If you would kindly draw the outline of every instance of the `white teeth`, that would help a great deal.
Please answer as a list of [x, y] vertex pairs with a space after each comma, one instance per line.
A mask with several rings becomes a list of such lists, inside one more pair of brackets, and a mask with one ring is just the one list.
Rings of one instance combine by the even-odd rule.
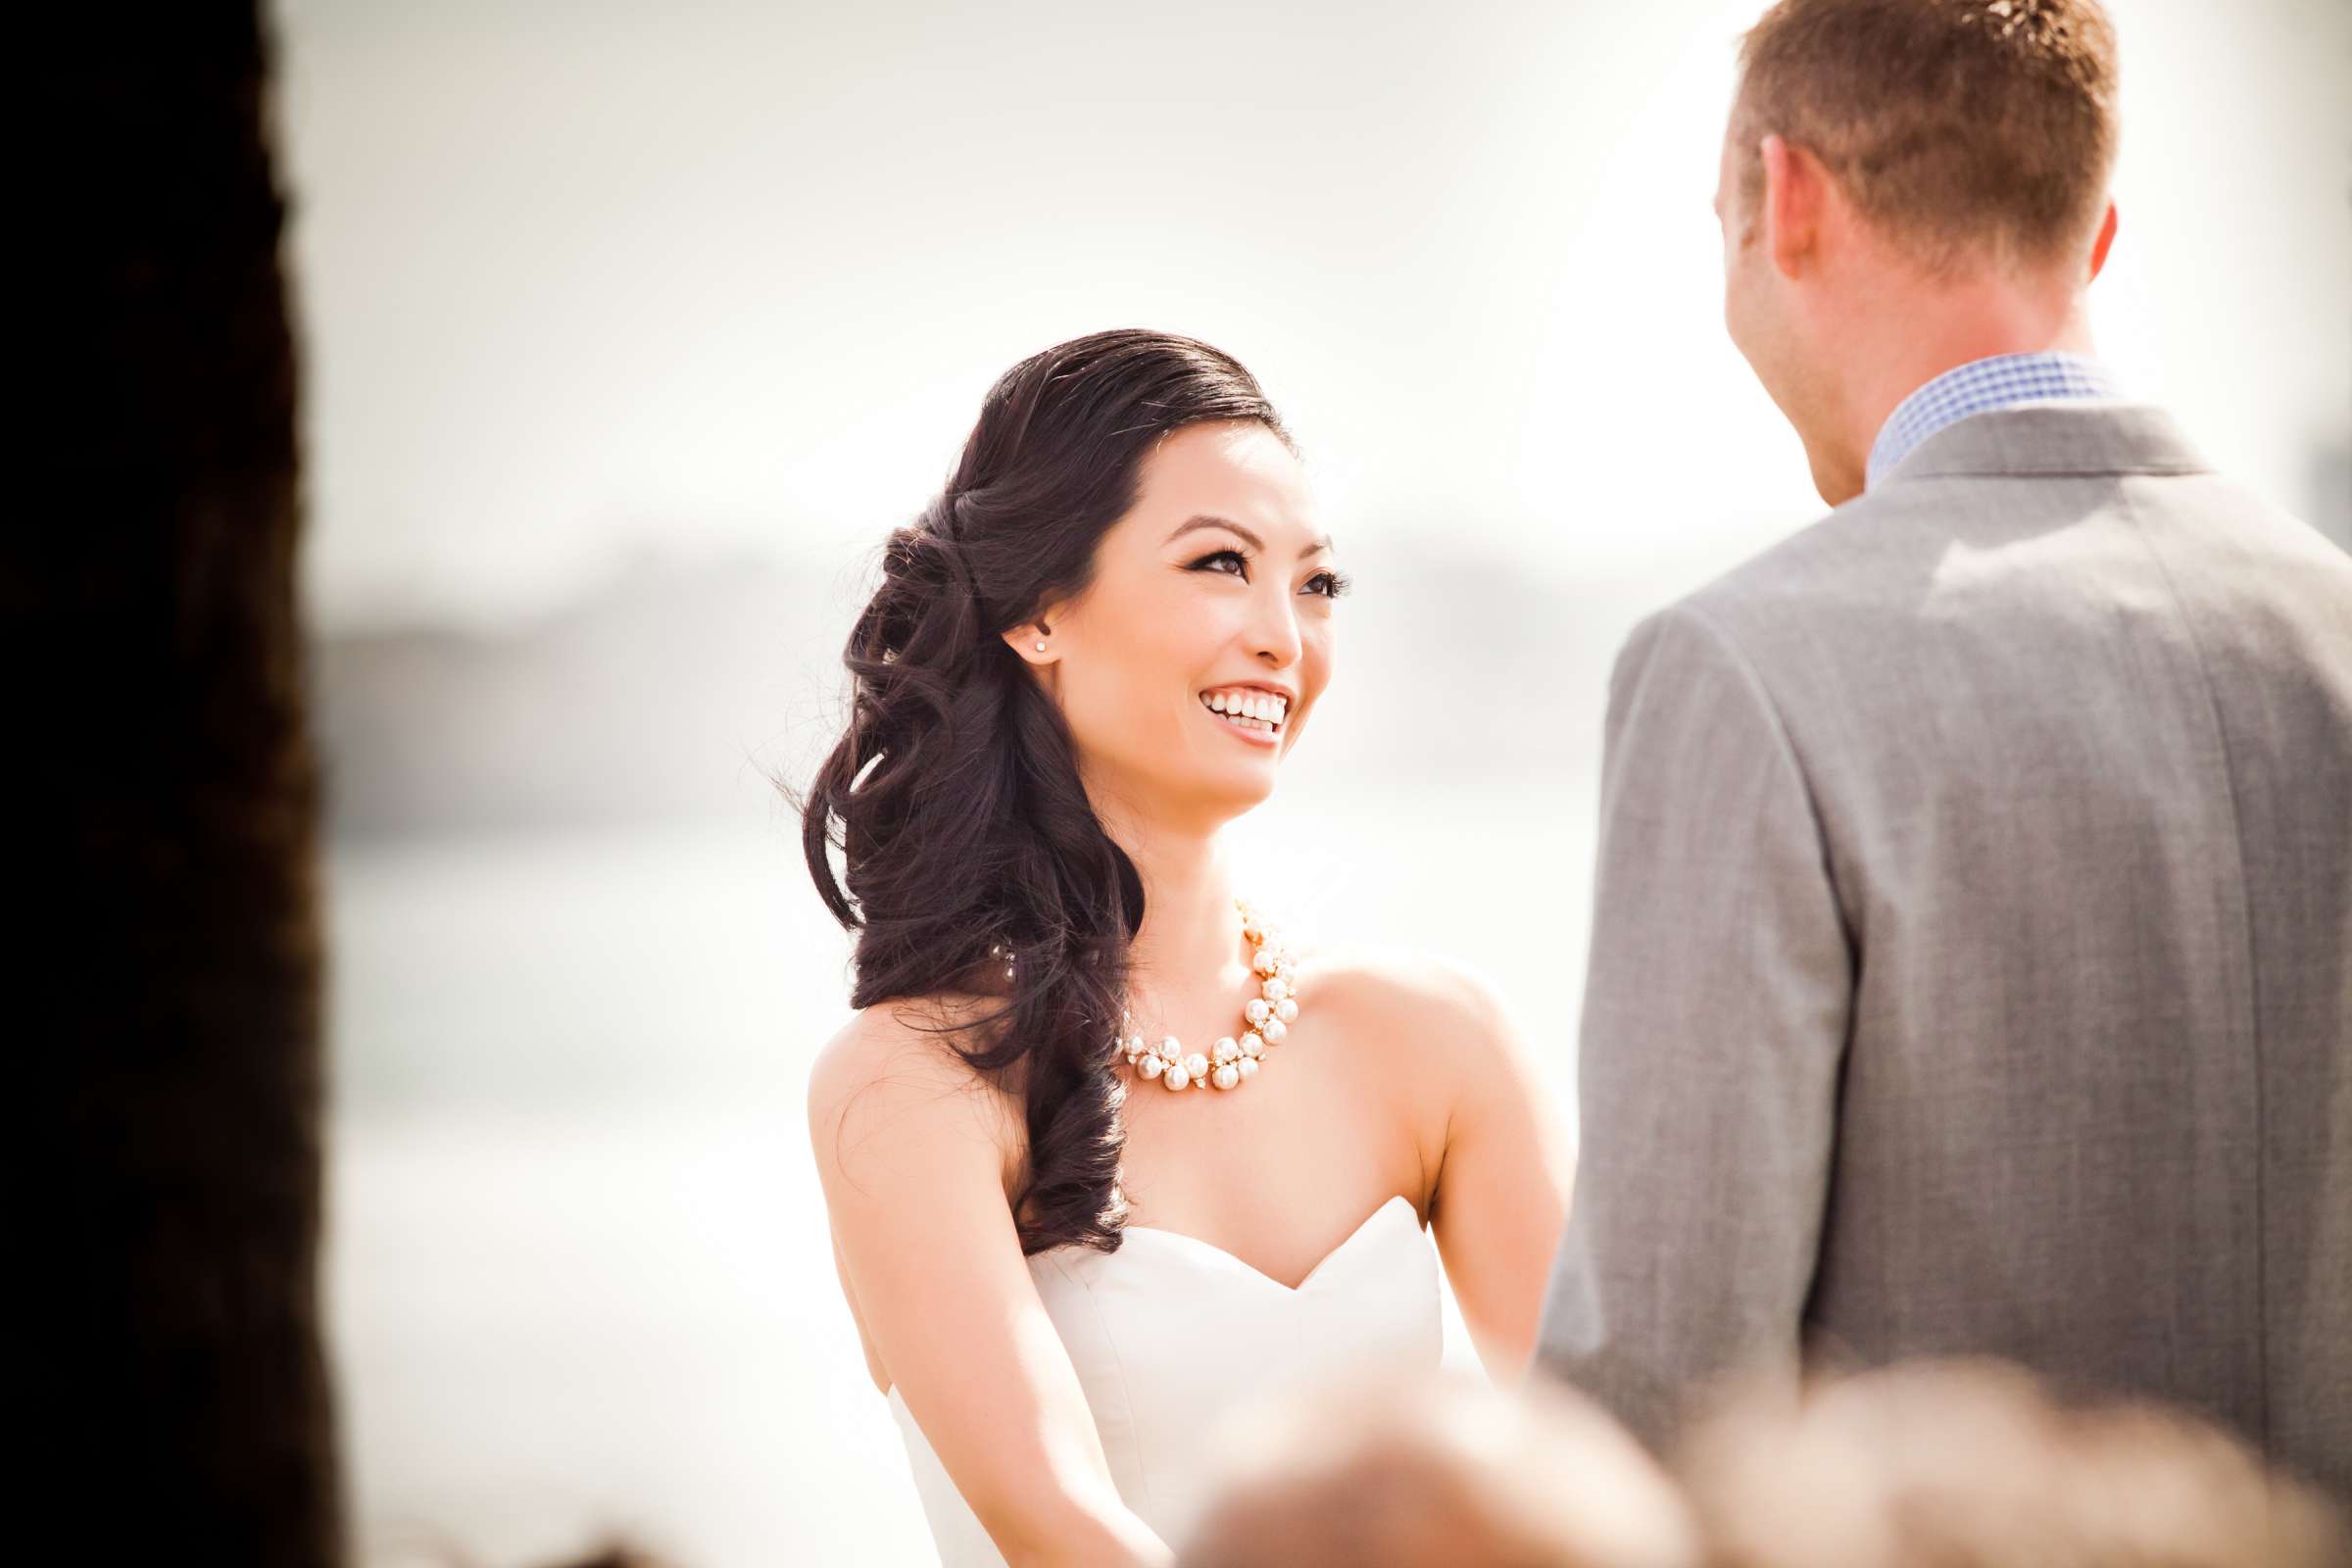
[[1278, 728], [1287, 712], [1288, 699], [1275, 694], [1248, 691], [1220, 691], [1203, 694], [1202, 702], [1211, 710], [1249, 727], [1271, 730]]

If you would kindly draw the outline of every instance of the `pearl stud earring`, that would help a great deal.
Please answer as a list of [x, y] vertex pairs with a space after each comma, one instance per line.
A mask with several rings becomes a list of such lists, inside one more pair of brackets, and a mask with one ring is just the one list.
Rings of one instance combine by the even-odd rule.
[[1037, 640], [1034, 646], [1038, 652], [1047, 652], [1047, 643], [1042, 640]]

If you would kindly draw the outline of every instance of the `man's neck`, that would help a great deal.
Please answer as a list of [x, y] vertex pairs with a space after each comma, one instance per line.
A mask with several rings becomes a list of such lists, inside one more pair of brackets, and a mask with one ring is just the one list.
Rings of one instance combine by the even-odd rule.
[[1833, 504], [1862, 492], [1869, 452], [1893, 412], [1908, 396], [1939, 375], [1966, 364], [1996, 356], [2047, 352], [2095, 353], [2081, 292], [2061, 304], [2035, 299], [2001, 279], [1966, 282], [1907, 301], [1907, 309], [1883, 313], [1878, 332], [1854, 333], [1833, 453], [1821, 486], [1826, 497], [1834, 485], [1844, 491]]

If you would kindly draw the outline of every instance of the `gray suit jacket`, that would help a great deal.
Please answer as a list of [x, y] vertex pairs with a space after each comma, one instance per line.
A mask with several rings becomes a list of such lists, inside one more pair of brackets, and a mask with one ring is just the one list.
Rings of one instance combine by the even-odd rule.
[[1581, 1043], [1581, 1152], [1572, 1217], [1553, 1263], [1538, 1357], [1661, 1446], [1709, 1377], [1819, 1350], [1847, 1366], [1937, 1353], [1996, 1353], [2080, 1389], [2148, 1394], [2214, 1415], [2338, 1494], [2352, 1494], [2352, 562], [2316, 533], [2212, 473], [2153, 407], [2071, 405], [1979, 414], [1931, 436], [1863, 498], [1641, 625], [1617, 660], [1608, 711], [1593, 935]]

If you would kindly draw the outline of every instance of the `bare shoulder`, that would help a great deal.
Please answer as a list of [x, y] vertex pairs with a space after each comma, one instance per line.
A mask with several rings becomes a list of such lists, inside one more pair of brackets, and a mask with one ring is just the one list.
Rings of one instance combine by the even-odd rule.
[[1344, 1009], [1351, 1018], [1385, 1018], [1442, 1030], [1450, 1038], [1485, 1034], [1507, 1026], [1507, 1011], [1495, 984], [1484, 972], [1459, 959], [1435, 953], [1389, 947], [1351, 947], [1309, 950], [1298, 958], [1300, 994], [1314, 996], [1317, 1006]]
[[954, 1043], [971, 1039], [961, 1032], [986, 1011], [982, 999], [950, 996], [877, 1004], [857, 1012], [815, 1053], [806, 1091], [810, 1139], [822, 1166], [847, 1172], [861, 1162], [939, 1161], [970, 1162], [983, 1145], [1007, 1178], [1018, 1162], [1022, 1120], [1011, 1090], [986, 1079], [959, 1057]]
[[1412, 1077], [1427, 1093], [1461, 1092], [1493, 1074], [1510, 1075], [1521, 1045], [1499, 989], [1486, 973], [1463, 960], [1440, 954], [1391, 947], [1311, 950], [1298, 956], [1299, 992], [1321, 1015], [1348, 1032], [1354, 1051], [1375, 1053], [1384, 1067]]

